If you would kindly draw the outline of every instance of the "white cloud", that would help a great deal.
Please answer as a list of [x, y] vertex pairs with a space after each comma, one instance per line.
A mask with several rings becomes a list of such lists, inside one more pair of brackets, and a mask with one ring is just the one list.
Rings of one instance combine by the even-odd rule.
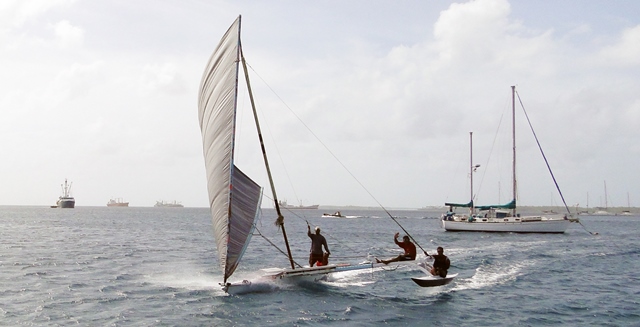
[[640, 62], [640, 25], [624, 30], [617, 43], [603, 48], [600, 55], [607, 61], [607, 64], [614, 66], [620, 65], [629, 66], [637, 66]]
[[69, 21], [64, 20], [57, 23], [52, 27], [55, 33], [56, 38], [58, 42], [58, 45], [62, 48], [77, 47], [82, 45], [83, 40], [84, 36], [84, 31], [79, 27], [71, 25]]
[[159, 64], [153, 64], [145, 65], [141, 73], [139, 84], [140, 88], [148, 92], [167, 92], [177, 94], [186, 92], [186, 87], [184, 79], [179, 70], [179, 67], [174, 63], [166, 62]]
[[70, 6], [78, 0], [3, 0], [0, 4], [0, 30], [4, 29], [22, 27], [25, 23], [38, 18], [53, 8]]
[[440, 57], [444, 60], [468, 59], [473, 58], [482, 60], [487, 59], [485, 55], [493, 53], [495, 46], [499, 46], [500, 37], [509, 29], [509, 22], [507, 18], [510, 11], [509, 2], [501, 0], [479, 0], [460, 4], [455, 3], [450, 6], [448, 10], [442, 12], [438, 20], [435, 24], [434, 32]]

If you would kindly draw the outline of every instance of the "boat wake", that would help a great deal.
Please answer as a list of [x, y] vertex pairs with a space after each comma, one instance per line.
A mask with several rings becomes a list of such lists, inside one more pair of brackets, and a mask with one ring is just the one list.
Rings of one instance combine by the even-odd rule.
[[205, 275], [195, 273], [193, 274], [182, 274], [178, 275], [174, 274], [163, 274], [150, 276], [152, 283], [173, 288], [180, 288], [188, 290], [212, 290], [210, 289], [218, 290], [220, 289], [218, 285], [221, 276]]
[[380, 268], [373, 268], [371, 269], [367, 269], [351, 271], [340, 272], [327, 275], [322, 281], [324, 283], [328, 285], [340, 288], [344, 288], [352, 286], [361, 286], [359, 287], [370, 285], [376, 281], [369, 279], [367, 280], [363, 279], [361, 275], [366, 274], [371, 274], [376, 271], [380, 271]]
[[527, 263], [521, 263], [509, 266], [495, 265], [491, 265], [478, 267], [475, 274], [470, 279], [460, 279], [453, 289], [454, 291], [461, 290], [468, 290], [485, 288], [506, 283], [515, 280], [516, 277], [520, 275], [521, 271], [531, 264]]

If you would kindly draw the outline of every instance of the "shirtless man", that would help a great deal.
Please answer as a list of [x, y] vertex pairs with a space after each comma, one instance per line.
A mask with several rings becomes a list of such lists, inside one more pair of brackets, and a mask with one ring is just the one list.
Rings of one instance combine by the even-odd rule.
[[409, 236], [405, 235], [402, 242], [398, 242], [399, 233], [394, 234], [394, 241], [399, 247], [403, 248], [405, 252], [394, 258], [386, 260], [380, 260], [376, 258], [376, 262], [381, 263], [388, 264], [392, 262], [403, 261], [415, 260], [416, 256], [416, 248], [414, 244], [410, 240]]

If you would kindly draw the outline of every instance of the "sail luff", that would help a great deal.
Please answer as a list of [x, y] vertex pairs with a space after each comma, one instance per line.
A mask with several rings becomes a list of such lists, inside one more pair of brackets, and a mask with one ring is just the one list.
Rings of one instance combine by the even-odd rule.
[[224, 273], [224, 283], [233, 274], [251, 237], [259, 211], [262, 189], [234, 165], [234, 148], [235, 136], [238, 74], [239, 70], [240, 38], [240, 25], [241, 17], [238, 17], [222, 38], [212, 55], [205, 69], [201, 83], [199, 98], [199, 119], [202, 136], [210, 208], [212, 217], [213, 231], [219, 260]]

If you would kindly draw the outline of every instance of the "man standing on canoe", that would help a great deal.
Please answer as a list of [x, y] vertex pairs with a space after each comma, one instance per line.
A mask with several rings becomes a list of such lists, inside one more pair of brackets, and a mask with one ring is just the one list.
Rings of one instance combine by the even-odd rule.
[[[311, 239], [311, 244], [309, 260], [309, 266], [313, 267], [316, 262], [320, 262], [323, 266], [328, 264], [328, 257], [330, 254], [325, 237], [320, 234], [320, 227], [315, 227], [315, 234], [312, 234], [310, 227], [308, 224], [308, 235]], [[326, 260], [323, 250], [322, 251], [323, 245], [326, 252]]]
[[398, 242], [399, 232], [394, 235], [394, 241], [399, 247], [403, 248], [405, 252], [395, 258], [390, 259], [386, 260], [380, 260], [376, 258], [376, 263], [382, 263], [387, 264], [392, 262], [403, 261], [415, 260], [416, 256], [416, 247], [410, 240], [409, 236], [405, 235], [403, 238], [403, 242]]

